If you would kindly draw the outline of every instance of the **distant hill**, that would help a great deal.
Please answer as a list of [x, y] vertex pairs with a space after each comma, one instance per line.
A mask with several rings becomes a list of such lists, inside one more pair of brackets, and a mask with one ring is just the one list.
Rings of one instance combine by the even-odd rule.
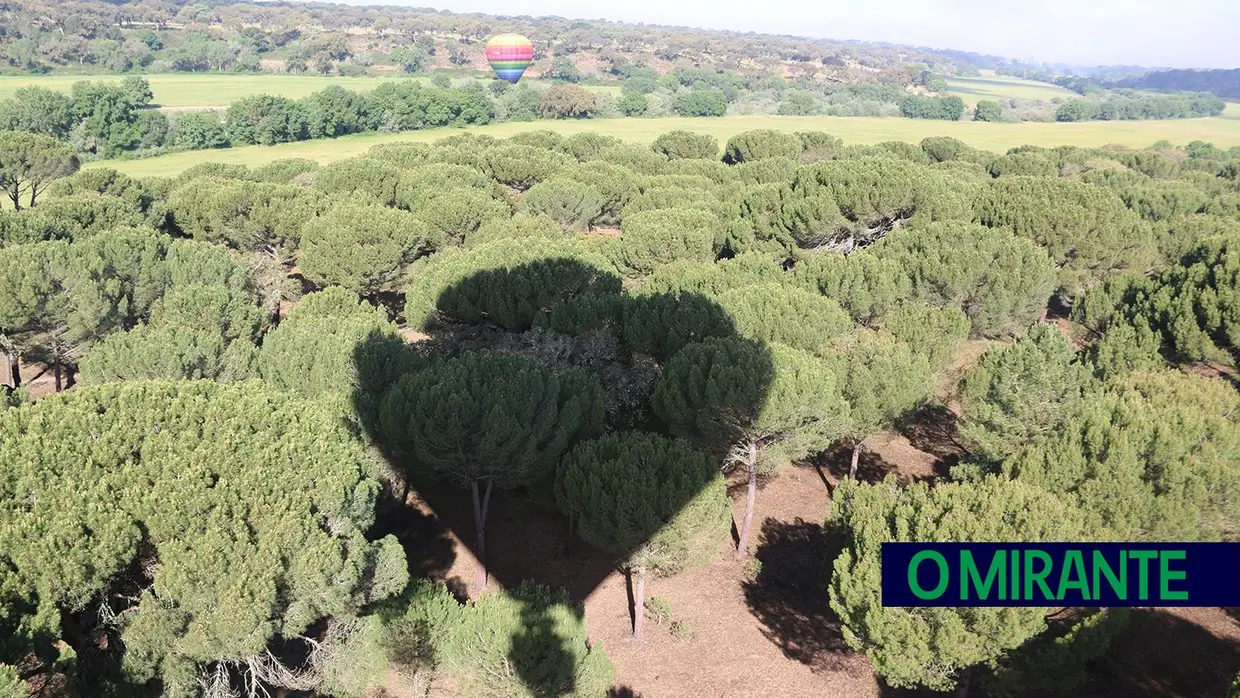
[[1220, 70], [1184, 70], [1178, 69], [1152, 72], [1140, 76], [1127, 78], [1113, 83], [1113, 86], [1173, 91], [1210, 92], [1222, 99], [1232, 101], [1240, 101], [1240, 69]]
[[585, 75], [610, 72], [617, 62], [645, 63], [661, 74], [684, 67], [850, 83], [874, 81], [885, 73], [918, 66], [943, 75], [969, 75], [1004, 63], [999, 57], [877, 43], [828, 40], [618, 22], [463, 14], [421, 8], [313, 3], [176, 0], [14, 0], [0, 4], [0, 68], [10, 72], [82, 71], [87, 72], [256, 72], [330, 72], [341, 68], [371, 72], [400, 69], [391, 56], [393, 49], [417, 47], [426, 53], [423, 69], [487, 69], [481, 58], [481, 43], [494, 34], [512, 31], [529, 35], [538, 50], [531, 74], [544, 73], [554, 56], [571, 56]]

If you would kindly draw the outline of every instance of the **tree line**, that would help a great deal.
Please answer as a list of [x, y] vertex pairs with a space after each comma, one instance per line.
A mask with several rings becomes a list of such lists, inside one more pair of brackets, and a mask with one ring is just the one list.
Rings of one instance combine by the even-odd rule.
[[[279, 687], [355, 696], [398, 675], [414, 683], [449, 674], [470, 696], [605, 695], [615, 673], [602, 644], [587, 642], [582, 611], [561, 592], [531, 584], [485, 594], [495, 501], [506, 499], [552, 505], [578, 539], [610, 556], [633, 581], [633, 634], [644, 635], [645, 597], [666, 578], [710, 560], [736, 524], [735, 556], [749, 556], [764, 506], [758, 482], [834, 446], [852, 453], [824, 520], [834, 542], [820, 601], [840, 617], [847, 642], [892, 686], [1036, 694], [1075, 687], [1127, 621], [1122, 609], [1067, 609], [1063, 627], [1038, 610], [881, 608], [876, 595], [880, 543], [895, 540], [1232, 540], [1240, 523], [1240, 398], [1226, 381], [1179, 370], [1188, 365], [1236, 366], [1240, 153], [1201, 142], [1142, 150], [1020, 147], [998, 156], [945, 137], [856, 147], [824, 133], [757, 130], [727, 140], [675, 130], [642, 147], [593, 133], [528, 132], [503, 140], [465, 133], [430, 143], [392, 143], [332, 164], [286, 159], [258, 168], [205, 163], [171, 178], [134, 179], [108, 169], [81, 170], [66, 147], [58, 160], [0, 155], [0, 180], [27, 206], [0, 214], [0, 345], [8, 358], [0, 434], [9, 457], [0, 472], [0, 638], [0, 688], [60, 681], [108, 695], [141, 689], [195, 697]], [[858, 481], [868, 438], [913, 418], [954, 375], [953, 360], [967, 338], [996, 341], [957, 385], [966, 457], [934, 486]], [[405, 488], [430, 480], [461, 492], [481, 573], [466, 604], [409, 566], [420, 542], [388, 534]], [[32, 364], [60, 372], [59, 393], [28, 404]], [[1074, 337], [1040, 321], [1050, 305], [1072, 309]], [[743, 501], [732, 511], [723, 472], [743, 483]], [[8, 132], [5, 145], [37, 137]]]
[[1208, 92], [1167, 94], [1163, 95], [1128, 91], [1114, 91], [1106, 93], [1093, 95], [1091, 99], [1075, 99], [1064, 102], [1055, 110], [1055, 120], [1063, 122], [1098, 120], [1134, 120], [1195, 118], [1220, 116], [1226, 106], [1222, 99]]

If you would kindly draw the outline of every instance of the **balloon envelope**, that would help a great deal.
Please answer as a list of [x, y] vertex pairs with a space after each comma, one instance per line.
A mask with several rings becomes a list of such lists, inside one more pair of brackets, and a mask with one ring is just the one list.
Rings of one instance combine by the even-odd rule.
[[533, 59], [534, 50], [531, 42], [526, 37], [515, 34], [503, 34], [491, 38], [486, 45], [486, 56], [489, 63], [499, 78], [514, 84], [518, 82]]

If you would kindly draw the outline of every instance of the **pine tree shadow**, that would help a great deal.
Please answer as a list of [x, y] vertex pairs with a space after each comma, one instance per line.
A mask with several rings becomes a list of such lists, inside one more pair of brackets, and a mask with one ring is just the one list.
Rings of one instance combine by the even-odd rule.
[[[464, 547], [476, 556], [474, 503], [470, 490], [430, 478], [414, 456], [389, 438], [379, 426], [382, 396], [402, 373], [430, 370], [443, 361], [481, 351], [521, 356], [556, 375], [575, 369], [596, 379], [603, 390], [606, 431], [637, 430], [668, 433], [651, 410], [650, 397], [667, 359], [684, 346], [711, 338], [735, 339], [753, 347], [745, 368], [758, 377], [751, 404], [728, 406], [745, 420], [756, 417], [774, 371], [765, 347], [739, 338], [730, 318], [713, 300], [694, 294], [638, 296], [623, 292], [620, 278], [576, 259], [560, 258], [478, 272], [451, 285], [435, 301], [431, 322], [417, 343], [394, 348], [389, 338], [375, 336], [354, 350], [358, 386], [352, 402], [364, 435], [378, 450], [395, 479], [393, 491], [408, 487], [410, 507], [398, 494], [393, 507], [383, 512], [380, 529], [401, 539], [413, 574], [445, 581], [454, 560], [453, 545]], [[575, 612], [629, 555], [605, 554], [575, 540], [551, 493], [552, 472], [537, 481], [509, 490], [495, 489], [486, 508], [486, 569], [499, 589], [515, 589], [526, 580], [565, 590]], [[573, 669], [581, 649], [568, 646], [545, 614], [530, 612], [523, 630], [512, 639], [508, 663], [534, 695], [563, 695], [573, 690]], [[721, 443], [713, 454], [722, 463], [731, 445]], [[676, 508], [686, 505], [698, 493], [689, 491]], [[630, 690], [621, 688], [608, 695], [635, 696]]]
[[825, 531], [823, 525], [798, 519], [791, 523], [765, 519], [755, 557], [760, 566], [754, 578], [742, 584], [746, 603], [754, 615], [763, 625], [763, 634], [781, 649], [786, 657], [809, 666], [816, 672], [848, 671], [858, 667], [852, 652], [844, 641], [839, 620], [826, 602], [829, 562], [842, 550], [843, 542], [839, 536]]
[[[1160, 698], [1195, 698], [1199, 696], [1223, 696], [1240, 670], [1240, 645], [1233, 630], [1225, 635], [1219, 632], [1222, 628], [1205, 627], [1172, 613], [1155, 609], [1133, 609], [1129, 627], [1114, 638], [1108, 652], [1097, 664], [1086, 683], [1071, 695], [1086, 698], [1121, 696]], [[1229, 615], [1221, 619], [1228, 623], [1234, 622]]]
[[[825, 471], [834, 477], [836, 484], [848, 474], [851, 468], [852, 448], [849, 444], [838, 444], [823, 452], [814, 456], [811, 461], [815, 467]], [[897, 465], [888, 461], [872, 450], [863, 449], [859, 456], [856, 477], [859, 482], [874, 483], [880, 482], [889, 474], [898, 472]]]
[[930, 454], [937, 459], [936, 469], [943, 476], [968, 453], [966, 443], [959, 431], [958, 424], [959, 418], [952, 410], [942, 404], [930, 403], [908, 416], [901, 431], [915, 448]]

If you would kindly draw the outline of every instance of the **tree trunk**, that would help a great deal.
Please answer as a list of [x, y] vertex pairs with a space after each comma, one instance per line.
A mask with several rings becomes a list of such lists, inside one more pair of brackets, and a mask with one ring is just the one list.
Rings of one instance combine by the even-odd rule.
[[757, 444], [751, 441], [747, 446], [746, 459], [745, 463], [748, 475], [747, 494], [745, 513], [739, 533], [736, 555], [738, 559], [743, 558], [747, 553], [748, 539], [750, 532], [756, 496], [757, 464]]
[[861, 440], [855, 441], [853, 446], [849, 473], [849, 477], [855, 479], [858, 466], [859, 460], [863, 446]]
[[8, 338], [0, 333], [0, 352], [3, 352], [4, 364], [3, 369], [0, 374], [5, 379], [3, 382], [15, 390], [21, 387], [20, 363], [18, 353], [16, 348]]
[[[646, 569], [644, 565], [636, 567], [637, 579], [634, 589], [633, 634], [635, 638], [640, 639], [643, 637], [644, 625], [644, 612]], [[630, 569], [630, 576], [634, 572]]]
[[54, 388], [57, 393], [62, 390], [62, 366], [59, 352], [53, 352], [54, 374]]
[[492, 489], [491, 481], [487, 482], [485, 493], [480, 500], [478, 481], [474, 480], [471, 484], [475, 520], [476, 538], [476, 552], [480, 567], [478, 581], [479, 590], [486, 590], [488, 582], [488, 577], [486, 565], [485, 542], [485, 525]]

